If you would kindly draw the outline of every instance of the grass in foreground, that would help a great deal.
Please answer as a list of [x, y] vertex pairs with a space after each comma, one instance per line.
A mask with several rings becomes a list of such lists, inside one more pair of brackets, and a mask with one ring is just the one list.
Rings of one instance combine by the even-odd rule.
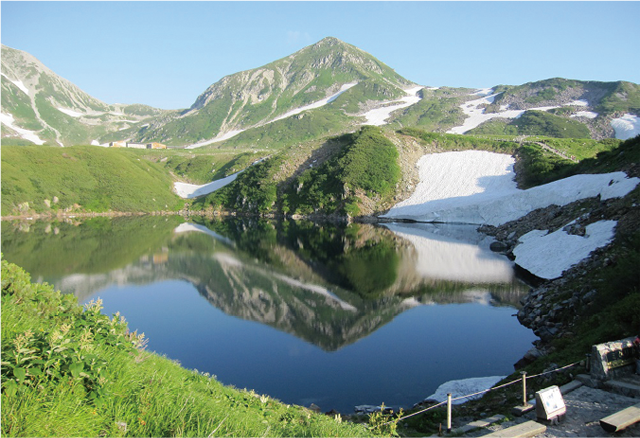
[[113, 319], [101, 314], [99, 301], [80, 308], [73, 296], [60, 294], [49, 285], [31, 283], [29, 274], [17, 266], [2, 260], [2, 436], [371, 436], [372, 432], [365, 426], [342, 421], [341, 416], [333, 417], [314, 413], [303, 407], [284, 404], [267, 396], [225, 386], [212, 377], [185, 369], [169, 359], [144, 351], [144, 336], [129, 332], [123, 318], [115, 314]]

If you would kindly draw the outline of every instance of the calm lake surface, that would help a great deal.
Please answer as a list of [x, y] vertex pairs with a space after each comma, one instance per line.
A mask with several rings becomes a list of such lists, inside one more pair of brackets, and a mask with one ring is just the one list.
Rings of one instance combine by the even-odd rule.
[[187, 222], [179, 217], [146, 217], [138, 218], [98, 218], [75, 222], [2, 222], [2, 251], [6, 259], [30, 271], [33, 281], [48, 282], [65, 293], [75, 294], [82, 304], [101, 297], [107, 316], [118, 311], [127, 318], [130, 329], [145, 333], [150, 340], [148, 349], [180, 361], [183, 366], [214, 374], [223, 383], [269, 395], [284, 402], [350, 413], [356, 405], [369, 404], [408, 407], [434, 393], [437, 387], [448, 380], [511, 374], [514, 364], [530, 348], [535, 336], [514, 317], [519, 301], [529, 289], [515, 278], [511, 261], [488, 250], [489, 240], [472, 227], [418, 224], [361, 225], [338, 226], [299, 221], [274, 222], [252, 219]]

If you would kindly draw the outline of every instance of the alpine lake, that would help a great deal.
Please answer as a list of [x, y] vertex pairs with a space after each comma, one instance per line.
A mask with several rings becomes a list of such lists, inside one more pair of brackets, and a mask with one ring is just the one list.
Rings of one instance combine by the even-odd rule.
[[466, 378], [508, 375], [536, 338], [532, 331], [520, 325], [514, 314], [529, 288], [516, 277], [511, 260], [489, 250], [490, 239], [476, 231], [476, 226], [396, 223], [380, 225], [357, 224], [341, 225], [257, 219], [185, 219], [179, 215], [11, 222], [2, 222], [2, 257], [24, 268], [36, 282], [46, 282], [65, 293], [74, 294], [82, 304], [101, 298], [107, 316], [120, 311], [132, 331], [144, 332], [149, 341], [147, 349], [180, 362], [184, 367], [215, 375], [220, 382], [264, 394], [288, 403], [353, 414], [355, 405], [381, 405], [407, 408], [431, 395], [444, 382]]

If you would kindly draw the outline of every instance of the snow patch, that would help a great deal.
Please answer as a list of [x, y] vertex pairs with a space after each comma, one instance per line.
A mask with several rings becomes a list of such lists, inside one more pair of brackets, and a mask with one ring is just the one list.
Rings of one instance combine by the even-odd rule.
[[494, 118], [504, 118], [515, 119], [519, 117], [526, 111], [548, 111], [552, 109], [559, 108], [559, 106], [552, 106], [532, 108], [525, 110], [508, 110], [508, 105], [504, 105], [500, 107], [500, 111], [496, 113], [485, 113], [485, 109], [479, 106], [492, 104], [498, 94], [490, 94], [493, 90], [488, 88], [479, 90], [471, 94], [482, 96], [478, 99], [467, 101], [459, 106], [467, 117], [461, 126], [454, 127], [447, 131], [447, 133], [458, 134], [463, 134], [470, 130], [475, 128], [487, 121]]
[[[505, 378], [505, 376], [492, 376], [486, 377], [470, 378], [445, 382], [437, 388], [435, 393], [426, 398], [425, 400], [435, 400], [439, 402], [447, 401], [447, 394], [451, 393], [453, 399], [469, 394], [473, 394], [482, 391], [486, 390], [494, 386], [498, 382]], [[451, 402], [454, 404], [461, 404], [467, 401], [482, 397], [483, 393], [475, 396], [453, 401]]]
[[75, 118], [80, 117], [82, 117], [84, 114], [68, 109], [57, 107], [56, 109], [65, 114]]
[[13, 80], [11, 79], [3, 73], [1, 73], [5, 78], [15, 85], [22, 91], [26, 94], [29, 95], [29, 90], [24, 84], [21, 80]]
[[233, 130], [226, 133], [219, 135], [212, 139], [202, 142], [186, 146], [186, 149], [193, 149], [212, 144], [218, 142], [226, 140], [235, 136], [239, 134], [245, 130]]
[[525, 190], [518, 189], [514, 181], [513, 158], [509, 155], [480, 151], [462, 151], [427, 155], [423, 156], [418, 162], [420, 182], [411, 197], [393, 207], [384, 217], [396, 219], [408, 219], [423, 222], [438, 222], [499, 225], [519, 218], [538, 208], [543, 208], [553, 204], [563, 206], [580, 199], [599, 196], [603, 199], [625, 196], [640, 183], [640, 177], [628, 178], [624, 172], [615, 172], [603, 174], [576, 175], [544, 185]]
[[202, 185], [197, 185], [179, 182], [174, 182], [174, 188], [176, 193], [183, 198], [189, 199], [208, 194], [213, 192], [233, 182], [242, 171], [241, 171], [221, 179]]
[[4, 124], [11, 129], [18, 133], [21, 137], [38, 145], [41, 145], [45, 143], [45, 141], [39, 138], [37, 134], [33, 131], [23, 129], [14, 125], [14, 119], [12, 115], [8, 114], [0, 113], [0, 122]]
[[319, 108], [333, 101], [343, 93], [357, 84], [357, 82], [342, 85], [342, 86], [338, 92], [326, 98], [313, 103], [290, 111], [274, 119], [267, 123], [271, 123], [300, 113], [304, 111], [312, 109]]
[[518, 245], [514, 248], [513, 252], [516, 257], [516, 263], [538, 277], [546, 279], [554, 279], [560, 277], [564, 271], [570, 268], [589, 256], [592, 251], [610, 243], [614, 236], [614, 232], [617, 222], [610, 220], [593, 223], [585, 227], [585, 236], [572, 235], [561, 229], [549, 234], [545, 231], [534, 230], [520, 237]]
[[[296, 109], [258, 126], [262, 126], [300, 113], [304, 111], [321, 107], [333, 101], [340, 95], [358, 83], [351, 83], [349, 84], [344, 84], [337, 93], [313, 103]], [[186, 146], [186, 149], [194, 149], [229, 139], [245, 131], [247, 129], [243, 129], [239, 130], [233, 130], [218, 136], [212, 139]]]
[[599, 114], [591, 111], [580, 111], [570, 117], [583, 117], [591, 119], [593, 119], [597, 118]]
[[395, 104], [374, 109], [369, 111], [363, 115], [366, 119], [365, 124], [379, 126], [386, 124], [393, 111], [408, 107], [420, 101], [421, 99], [417, 94], [420, 89], [425, 88], [421, 86], [418, 86], [404, 91], [408, 94], [399, 100], [385, 102], [385, 104], [396, 102]]
[[611, 120], [611, 125], [615, 132], [615, 136], [617, 139], [626, 140], [634, 137], [640, 134], [640, 119], [637, 115], [626, 114], [621, 117]]

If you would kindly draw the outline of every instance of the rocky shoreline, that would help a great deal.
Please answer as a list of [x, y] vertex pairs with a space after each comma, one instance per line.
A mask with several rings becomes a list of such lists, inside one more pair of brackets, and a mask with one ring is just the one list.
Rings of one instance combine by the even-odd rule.
[[[553, 280], [546, 280], [536, 277], [525, 271], [524, 276], [532, 287], [529, 293], [521, 300], [522, 307], [516, 315], [521, 324], [533, 330], [534, 334], [540, 338], [517, 364], [516, 368], [523, 367], [539, 358], [555, 351], [551, 341], [562, 338], [571, 339], [579, 335], [575, 330], [581, 316], [597, 302], [599, 292], [596, 286], [601, 274], [601, 269], [617, 264], [619, 256], [614, 249], [614, 240], [611, 244], [593, 251], [589, 257], [565, 271], [561, 277]], [[491, 247], [495, 251], [503, 253], [514, 260], [513, 251], [520, 237], [533, 230], [546, 230], [552, 232], [563, 228], [568, 234], [585, 235], [585, 226], [600, 220], [617, 220], [616, 241], [625, 238], [640, 228], [640, 212], [638, 198], [639, 191], [636, 189], [626, 197], [602, 201], [598, 198], [585, 199], [562, 207], [554, 205], [534, 211], [519, 219], [497, 227], [489, 226], [479, 226], [479, 231], [494, 237], [497, 242]]]

